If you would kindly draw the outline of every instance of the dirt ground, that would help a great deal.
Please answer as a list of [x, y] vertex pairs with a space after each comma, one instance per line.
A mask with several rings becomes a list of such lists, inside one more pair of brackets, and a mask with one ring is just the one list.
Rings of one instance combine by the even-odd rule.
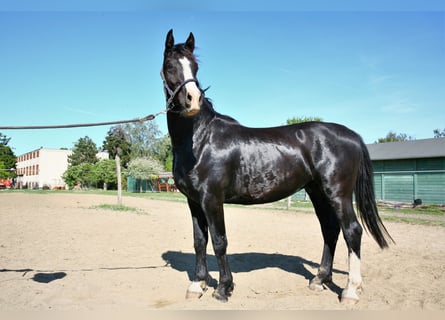
[[[221, 303], [211, 297], [214, 288], [210, 288], [200, 300], [185, 300], [185, 292], [194, 268], [192, 226], [189, 212], [185, 203], [124, 197], [124, 205], [139, 209], [135, 213], [93, 208], [98, 205], [116, 203], [116, 197], [80, 193], [70, 194], [5, 193], [0, 194], [0, 310], [84, 310], [134, 308], [141, 309], [198, 310], [314, 310], [349, 309], [339, 303], [338, 296], [347, 280], [347, 253], [344, 241], [340, 239], [334, 265], [334, 286], [322, 292], [314, 292], [308, 289], [308, 282], [316, 273], [321, 256], [322, 237], [316, 216], [307, 213], [232, 207], [226, 207], [226, 224], [229, 243], [228, 252], [236, 287], [228, 303]], [[362, 272], [364, 287], [360, 302], [351, 309], [360, 310], [445, 310], [445, 227], [414, 225], [396, 222], [386, 222], [386, 226], [398, 244], [383, 252], [368, 235], [364, 233], [362, 251]], [[209, 267], [212, 278], [219, 279], [213, 250], [209, 247]]]

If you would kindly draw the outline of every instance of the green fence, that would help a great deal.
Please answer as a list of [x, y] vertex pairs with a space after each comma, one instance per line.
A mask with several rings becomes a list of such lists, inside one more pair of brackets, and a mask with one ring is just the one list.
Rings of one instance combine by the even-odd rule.
[[377, 200], [408, 202], [412, 202], [416, 199], [421, 199], [424, 204], [445, 204], [445, 158], [426, 158], [424, 159], [413, 159], [381, 161], [373, 161], [375, 191]]
[[140, 179], [136, 179], [132, 177], [127, 177], [127, 191], [130, 192], [136, 193], [147, 192], [156, 192], [158, 191], [156, 186], [154, 182], [150, 180]]

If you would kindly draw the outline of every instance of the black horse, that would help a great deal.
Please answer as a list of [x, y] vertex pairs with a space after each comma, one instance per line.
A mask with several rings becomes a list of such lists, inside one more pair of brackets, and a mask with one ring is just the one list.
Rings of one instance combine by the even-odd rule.
[[353, 206], [353, 192], [362, 222], [381, 248], [387, 247], [391, 238], [379, 217], [374, 196], [372, 166], [366, 146], [359, 135], [344, 126], [331, 123], [313, 122], [270, 128], [250, 128], [242, 126], [234, 119], [216, 112], [209, 99], [205, 98], [196, 76], [199, 67], [194, 54], [195, 41], [192, 32], [184, 44], [175, 44], [172, 29], [166, 37], [162, 75], [167, 102], [167, 114], [168, 128], [173, 148], [174, 159], [173, 172], [177, 187], [187, 197], [192, 216], [196, 259], [195, 277], [186, 294], [201, 296], [210, 280], [207, 267], [206, 252], [209, 230], [219, 269], [219, 283], [212, 296], [226, 302], [235, 287], [226, 254], [227, 240], [225, 227], [223, 203], [255, 204], [275, 201], [291, 195], [304, 188], [309, 195], [320, 223], [324, 242], [322, 258], [318, 273], [310, 282], [309, 288], [322, 291], [325, 283], [331, 282], [334, 253], [339, 234], [341, 229], [349, 251], [349, 279], [341, 297], [342, 302], [357, 302], [359, 298], [357, 293], [362, 281], [360, 270], [360, 252], [362, 228], [357, 220]]

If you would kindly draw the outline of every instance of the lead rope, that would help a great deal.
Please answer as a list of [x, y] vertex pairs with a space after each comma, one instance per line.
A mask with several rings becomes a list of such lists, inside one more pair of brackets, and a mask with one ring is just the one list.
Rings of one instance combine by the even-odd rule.
[[100, 126], [120, 124], [128, 123], [143, 122], [152, 120], [159, 115], [167, 112], [167, 110], [163, 110], [155, 114], [151, 114], [144, 117], [126, 120], [112, 121], [107, 122], [87, 123], [72, 124], [60, 125], [52, 125], [30, 126], [0, 126], [0, 130], [24, 130], [47, 129], [53, 129], [70, 128], [85, 127]]
[[[173, 102], [174, 98], [178, 93], [187, 83], [192, 82], [198, 83], [196, 79], [188, 79], [182, 82], [174, 91], [170, 89], [166, 81], [162, 71], [161, 72], [161, 78], [162, 78], [165, 91], [170, 95], [166, 102], [166, 108], [157, 113], [148, 115], [144, 117], [126, 120], [112, 121], [107, 122], [85, 123], [72, 124], [60, 125], [52, 125], [30, 126], [0, 126], [0, 130], [29, 130], [52, 129], [72, 128], [85, 127], [100, 126], [122, 124], [127, 123], [144, 122], [153, 120], [161, 114], [165, 114], [168, 112], [173, 112], [172, 110], [175, 106]], [[200, 91], [204, 94], [210, 87], [210, 86], [205, 89]]]

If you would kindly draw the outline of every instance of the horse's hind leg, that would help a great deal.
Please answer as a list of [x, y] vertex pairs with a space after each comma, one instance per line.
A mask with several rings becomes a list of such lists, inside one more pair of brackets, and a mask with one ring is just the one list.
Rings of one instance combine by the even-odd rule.
[[357, 303], [359, 299], [358, 292], [361, 288], [362, 282], [360, 267], [361, 267], [360, 254], [361, 246], [362, 228], [357, 219], [353, 208], [352, 199], [349, 197], [336, 200], [337, 211], [341, 228], [348, 248], [349, 260], [349, 267], [348, 282], [341, 296], [341, 302], [345, 304], [352, 304]]
[[309, 288], [313, 290], [320, 291], [324, 290], [324, 284], [332, 282], [332, 273], [333, 261], [337, 242], [340, 230], [340, 226], [338, 220], [335, 209], [332, 206], [327, 198], [322, 191], [315, 187], [315, 189], [306, 188], [309, 194], [321, 226], [324, 243], [322, 258], [317, 275], [310, 281]]
[[191, 210], [193, 225], [194, 245], [196, 261], [195, 272], [193, 280], [187, 290], [186, 298], [198, 298], [202, 296], [210, 281], [208, 270], [206, 255], [206, 249], [208, 241], [208, 225], [204, 213], [199, 205], [190, 200], [188, 200], [190, 210]]

